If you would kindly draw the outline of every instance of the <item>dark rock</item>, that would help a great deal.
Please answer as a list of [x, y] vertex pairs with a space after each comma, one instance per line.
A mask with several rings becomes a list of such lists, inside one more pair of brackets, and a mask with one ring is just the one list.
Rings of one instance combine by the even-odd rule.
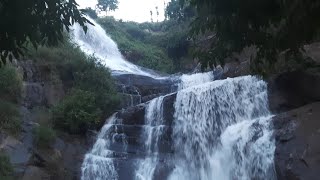
[[166, 94], [171, 92], [174, 85], [174, 81], [171, 79], [157, 79], [150, 77], [141, 75], [131, 74], [119, 74], [113, 76], [119, 84], [122, 84], [126, 86], [134, 86], [138, 91], [141, 96], [146, 96], [154, 94], [158, 94], [163, 93], [161, 94]]
[[45, 93], [43, 86], [42, 87], [41, 83], [33, 82], [31, 83], [27, 82], [23, 84], [23, 90], [22, 94], [23, 104], [24, 106], [30, 108], [30, 109], [36, 106], [40, 106], [45, 104]]
[[167, 95], [164, 97], [163, 102], [163, 117], [165, 124], [166, 125], [168, 126], [172, 126], [172, 124], [174, 117], [174, 112], [175, 110], [174, 105], [176, 98], [176, 93], [172, 93], [174, 94]]
[[306, 55], [312, 59], [315, 63], [319, 65], [320, 63], [320, 42], [317, 42], [312, 44], [306, 45], [305, 44], [304, 48], [306, 52]]
[[122, 93], [118, 93], [120, 94], [121, 103], [120, 101], [120, 108], [126, 108], [131, 106], [131, 107], [139, 104], [142, 103], [142, 100], [140, 95], [135, 95]]
[[304, 71], [305, 72], [299, 71], [284, 73], [268, 79], [269, 97], [270, 110], [275, 113], [287, 111], [313, 102], [320, 101], [320, 73]]
[[26, 170], [23, 177], [22, 176], [22, 180], [49, 180], [50, 178], [50, 176], [43, 170], [38, 167], [32, 166], [28, 166]]
[[249, 61], [239, 62], [235, 61], [235, 62], [226, 63], [224, 67], [223, 68], [223, 72], [221, 78], [221, 79], [232, 78], [236, 77], [241, 76], [249, 75], [250, 73], [250, 68]]
[[144, 124], [145, 108], [145, 104], [141, 104], [133, 107], [130, 107], [124, 110], [120, 111], [117, 115], [119, 119], [122, 119], [122, 123], [124, 124], [131, 125], [142, 125]]
[[320, 103], [319, 102], [311, 104], [275, 116], [273, 120], [274, 125], [276, 142], [275, 161], [277, 175], [279, 180], [306, 179], [318, 179], [320, 170], [320, 146], [319, 142], [320, 136]]

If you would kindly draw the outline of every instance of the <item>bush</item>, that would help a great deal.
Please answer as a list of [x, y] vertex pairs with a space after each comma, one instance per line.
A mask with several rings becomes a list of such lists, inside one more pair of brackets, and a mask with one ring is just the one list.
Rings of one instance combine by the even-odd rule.
[[9, 132], [13, 134], [17, 134], [19, 132], [21, 125], [19, 110], [18, 111], [17, 105], [6, 101], [0, 100], [0, 130], [4, 130]]
[[19, 76], [14, 67], [13, 67], [8, 64], [0, 69], [0, 129], [7, 131], [10, 133], [15, 134], [19, 132], [21, 123], [19, 117], [20, 117], [17, 103], [20, 100], [22, 87], [22, 78]]
[[6, 180], [13, 179], [12, 176], [13, 172], [13, 168], [11, 164], [8, 156], [1, 152], [0, 153], [0, 179], [2, 180]]
[[18, 102], [20, 98], [21, 94], [22, 84], [22, 78], [20, 77], [19, 76], [15, 68], [9, 65], [3, 66], [5, 67], [0, 68], [0, 98], [3, 99], [14, 102]]
[[104, 121], [105, 117], [111, 115], [118, 106], [119, 102], [119, 98], [116, 91], [114, 82], [108, 68], [99, 63], [97, 59], [93, 57], [88, 57], [76, 46], [69, 42], [65, 42], [57, 47], [51, 47], [50, 49], [46, 47], [40, 47], [37, 51], [33, 51], [29, 58], [36, 59], [37, 63], [42, 63], [48, 65], [52, 69], [58, 72], [58, 75], [66, 88], [71, 90], [67, 95], [62, 102], [57, 105], [53, 110], [53, 114], [54, 127], [61, 128], [71, 133], [84, 133], [89, 128], [98, 128]]
[[48, 148], [49, 147], [51, 143], [53, 143], [56, 137], [56, 135], [53, 129], [49, 127], [43, 126], [39, 126], [34, 129], [34, 136], [35, 144], [40, 147], [44, 148]]
[[54, 123], [56, 127], [64, 129], [71, 133], [84, 133], [87, 129], [92, 128], [96, 128], [100, 121], [102, 112], [100, 108], [97, 107], [95, 95], [91, 92], [86, 91], [78, 89], [73, 89], [71, 92], [53, 111]]
[[101, 64], [97, 63], [95, 59], [91, 57], [82, 71], [77, 71], [75, 74], [75, 88], [90, 92], [94, 95], [95, 106], [100, 108], [103, 113], [103, 120], [107, 116], [111, 115], [115, 109], [118, 107], [120, 100], [115, 88], [115, 84], [107, 68]]

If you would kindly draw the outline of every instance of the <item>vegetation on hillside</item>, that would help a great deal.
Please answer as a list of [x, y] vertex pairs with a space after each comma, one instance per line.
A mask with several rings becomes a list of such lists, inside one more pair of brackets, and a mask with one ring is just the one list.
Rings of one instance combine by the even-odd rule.
[[15, 68], [10, 65], [7, 65], [7, 66], [0, 68], [0, 130], [4, 130], [14, 134], [18, 132], [20, 128], [20, 121], [19, 117], [18, 104], [21, 97], [22, 83], [22, 79], [18, 74]]
[[147, 22], [143, 23], [129, 22], [118, 21], [111, 17], [104, 17], [97, 20], [111, 37], [118, 45], [119, 49], [126, 59], [141, 66], [164, 72], [171, 73], [187, 69], [184, 64], [188, 64], [193, 60], [189, 53], [190, 41], [188, 38], [188, 21], [169, 20], [157, 23], [151, 23]]
[[48, 127], [48, 125], [41, 125], [35, 128], [34, 129], [34, 141], [37, 146], [41, 148], [49, 148], [51, 143], [53, 143], [56, 137], [56, 133], [55, 132], [52, 128]]
[[173, 68], [173, 64], [172, 63], [164, 51], [160, 48], [151, 44], [147, 44], [143, 42], [143, 41], [149, 33], [140, 28], [138, 23], [130, 22], [120, 22], [111, 17], [107, 17], [101, 18], [98, 21], [106, 31], [117, 44], [121, 52], [125, 58], [132, 62], [145, 67], [165, 72], [172, 72]]
[[87, 57], [78, 47], [67, 41], [53, 48], [41, 47], [37, 50], [33, 50], [29, 57], [35, 60], [37, 64], [42, 64], [48, 66], [53, 71], [57, 72], [57, 77], [53, 77], [53, 79], [61, 79], [63, 84], [67, 90], [67, 94], [61, 102], [53, 108], [53, 127], [64, 130], [71, 133], [80, 134], [84, 133], [89, 129], [95, 129], [100, 127], [104, 122], [105, 118], [113, 113], [117, 109], [119, 102], [119, 98], [115, 89], [115, 85], [108, 68], [107, 68], [100, 63], [93, 57]]
[[13, 168], [7, 155], [6, 155], [2, 152], [0, 150], [0, 179], [3, 180], [9, 180], [13, 179]]

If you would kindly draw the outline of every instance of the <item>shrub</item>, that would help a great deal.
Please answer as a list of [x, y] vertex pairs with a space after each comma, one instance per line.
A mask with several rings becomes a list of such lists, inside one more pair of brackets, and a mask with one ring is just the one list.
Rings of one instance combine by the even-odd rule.
[[106, 67], [101, 64], [96, 62], [95, 58], [90, 57], [87, 62], [86, 66], [84, 67], [82, 71], [77, 71], [75, 74], [75, 88], [90, 92], [94, 95], [95, 101], [95, 106], [100, 108], [103, 113], [103, 118], [112, 114], [114, 110], [118, 107], [120, 99], [119, 98], [116, 91], [115, 86], [114, 80], [112, 78], [110, 73]]
[[2, 180], [6, 180], [13, 179], [12, 176], [13, 172], [13, 168], [11, 164], [8, 156], [1, 152], [0, 153], [0, 179]]
[[19, 132], [21, 124], [19, 111], [16, 104], [2, 100], [0, 100], [0, 129], [5, 130], [13, 134], [15, 134]]
[[5, 67], [0, 68], [0, 98], [3, 99], [10, 101], [16, 102], [20, 99], [22, 86], [22, 80], [21, 78], [16, 71], [16, 69], [8, 64], [9, 65], [3, 66]]
[[87, 129], [91, 128], [95, 128], [99, 123], [101, 119], [102, 110], [98, 108], [95, 101], [96, 99], [94, 94], [90, 92], [78, 89], [73, 89], [67, 97], [53, 110], [54, 124], [56, 127], [64, 129], [71, 133], [84, 133]]
[[34, 129], [34, 136], [35, 144], [40, 147], [45, 148], [49, 147], [51, 143], [55, 140], [56, 136], [56, 135], [53, 129], [49, 127], [43, 126], [39, 126]]
[[67, 41], [57, 47], [51, 47], [50, 49], [46, 47], [40, 47], [37, 51], [33, 51], [29, 58], [36, 59], [37, 63], [43, 63], [58, 72], [58, 75], [67, 89], [72, 89], [64, 99], [63, 101], [53, 108], [53, 114], [54, 127], [61, 128], [72, 133], [84, 133], [89, 128], [96, 128], [104, 121], [105, 117], [111, 115], [118, 106], [119, 102], [119, 98], [115, 89], [115, 84], [108, 69], [99, 62], [96, 58], [87, 56], [77, 47], [73, 44]]

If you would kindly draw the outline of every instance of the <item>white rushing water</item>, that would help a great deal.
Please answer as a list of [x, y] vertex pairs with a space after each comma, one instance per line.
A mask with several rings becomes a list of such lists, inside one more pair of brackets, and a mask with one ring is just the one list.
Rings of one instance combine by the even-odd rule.
[[[164, 119], [164, 96], [153, 99], [146, 106], [143, 127], [139, 138], [142, 145], [143, 156], [138, 158], [133, 162], [128, 160], [128, 164], [134, 165], [132, 175], [125, 178], [119, 178], [119, 170], [115, 165], [113, 159], [126, 151], [126, 136], [124, 131], [118, 132], [113, 125], [122, 123], [117, 118], [112, 117], [110, 122], [103, 127], [91, 152], [86, 155], [82, 168], [82, 180], [108, 179], [113, 180], [153, 180], [157, 179], [178, 180], [184, 179], [189, 180], [226, 180], [275, 179], [273, 159], [274, 159], [275, 143], [272, 135], [273, 131], [270, 122], [272, 116], [268, 110], [267, 85], [264, 81], [252, 76], [239, 77], [231, 79], [211, 81], [193, 86], [189, 82], [193, 81], [194, 76], [185, 76], [190, 78], [185, 81], [191, 86], [177, 92], [174, 108], [174, 117], [171, 126], [172, 130], [171, 139], [171, 152], [159, 152], [164, 149], [162, 141], [169, 131], [167, 124]], [[117, 152], [111, 150], [116, 137], [123, 134], [122, 144], [124, 148]], [[167, 176], [159, 177], [159, 168], [166, 169], [162, 167], [172, 167], [165, 170]], [[129, 173], [130, 169], [123, 169], [121, 173]], [[207, 79], [207, 74], [202, 76]]]
[[163, 120], [163, 100], [164, 96], [161, 96], [150, 101], [146, 108], [145, 119], [145, 126], [144, 126], [141, 139], [144, 141], [144, 146], [146, 153], [147, 157], [137, 163], [136, 178], [138, 180], [148, 180], [153, 178], [154, 172], [158, 163], [159, 159], [159, 140], [165, 131], [165, 128]]
[[198, 73], [187, 75], [189, 74], [183, 74], [180, 78], [181, 81], [178, 86], [178, 90], [181, 90], [190, 87], [206, 83], [214, 80], [214, 77], [213, 72], [209, 71], [211, 72], [202, 73]]
[[84, 180], [107, 180], [105, 179], [112, 180], [118, 180], [118, 175], [116, 171], [114, 162], [113, 157], [116, 152], [109, 150], [111, 145], [113, 144], [114, 138], [118, 133], [114, 133], [118, 131], [113, 129], [115, 128], [114, 124], [118, 124], [118, 120], [114, 114], [107, 120], [107, 124], [103, 126], [91, 151], [85, 155], [84, 162], [83, 160], [81, 171], [82, 169], [82, 175], [81, 179]]
[[249, 76], [231, 79], [214, 81], [182, 90], [178, 92], [175, 107], [173, 136], [175, 151], [175, 157], [174, 161], [175, 167], [169, 178], [171, 180], [187, 179], [194, 180], [212, 180], [214, 179], [225, 180], [240, 179], [238, 180], [261, 179], [274, 179], [273, 170], [273, 156], [275, 148], [270, 122], [271, 115], [268, 109], [267, 92], [267, 86], [265, 82], [255, 77]]
[[88, 55], [93, 55], [101, 60], [101, 63], [110, 68], [111, 70], [126, 73], [130, 73], [144, 75], [152, 77], [156, 77], [156, 75], [149, 72], [144, 71], [139, 67], [125, 60], [121, 54], [118, 48], [116, 43], [108, 36], [103, 28], [93, 20], [86, 16], [94, 25], [87, 24], [88, 28], [87, 33], [84, 33], [82, 27], [78, 24], [73, 25], [72, 30], [72, 34], [74, 42], [79, 45], [82, 51], [83, 51]]

